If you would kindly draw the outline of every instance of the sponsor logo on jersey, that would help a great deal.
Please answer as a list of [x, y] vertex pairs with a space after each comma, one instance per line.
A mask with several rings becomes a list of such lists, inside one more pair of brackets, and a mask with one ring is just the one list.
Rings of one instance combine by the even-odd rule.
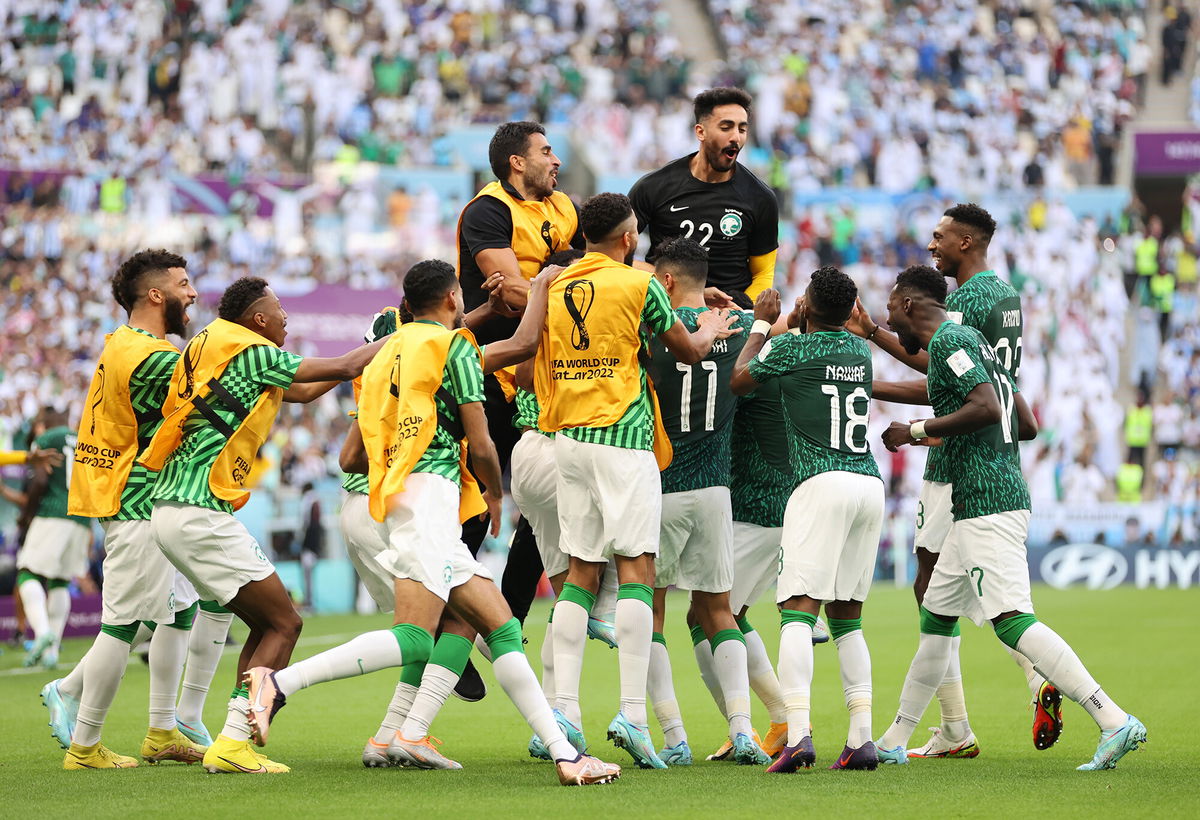
[[743, 226], [743, 222], [741, 216], [736, 213], [728, 212], [721, 218], [719, 225], [722, 234], [728, 237], [736, 236], [741, 230]]

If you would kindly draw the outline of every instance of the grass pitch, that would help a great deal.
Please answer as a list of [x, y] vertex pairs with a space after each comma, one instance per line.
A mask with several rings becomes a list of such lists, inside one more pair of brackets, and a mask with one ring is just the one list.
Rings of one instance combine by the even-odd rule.
[[[361, 748], [382, 717], [398, 675], [390, 671], [315, 687], [297, 695], [277, 719], [268, 752], [293, 770], [280, 776], [209, 776], [199, 767], [173, 764], [118, 771], [62, 771], [62, 752], [50, 737], [38, 691], [51, 674], [20, 669], [21, 653], [11, 650], [0, 656], [0, 804], [8, 817], [261, 816], [265, 817], [442, 816], [647, 816], [843, 816], [865, 813], [891, 817], [1196, 816], [1200, 811], [1200, 783], [1191, 754], [1200, 722], [1196, 677], [1200, 669], [1200, 643], [1196, 636], [1200, 599], [1195, 591], [1121, 589], [1100, 593], [1037, 589], [1039, 616], [1066, 637], [1107, 691], [1148, 726], [1150, 742], [1110, 772], [1080, 773], [1073, 768], [1091, 758], [1098, 737], [1093, 724], [1076, 704], [1065, 705], [1065, 735], [1049, 752], [1033, 750], [1024, 680], [991, 632], [964, 625], [963, 665], [970, 719], [983, 751], [975, 760], [927, 760], [865, 773], [827, 771], [843, 744], [846, 720], [833, 645], [817, 646], [813, 701], [814, 739], [820, 768], [787, 777], [701, 759], [721, 743], [723, 724], [697, 674], [683, 617], [685, 597], [671, 595], [667, 632], [677, 690], [697, 765], [664, 771], [640, 771], [628, 765], [618, 783], [605, 787], [562, 789], [550, 765], [525, 756], [530, 731], [479, 660], [491, 693], [478, 705], [451, 700], [433, 727], [447, 754], [463, 763], [463, 771], [366, 770], [360, 763]], [[879, 584], [865, 607], [865, 626], [874, 666], [875, 736], [880, 735], [894, 714], [901, 685], [916, 644], [917, 619], [910, 592]], [[617, 652], [589, 641], [584, 671], [584, 728], [595, 753], [626, 766], [629, 757], [604, 741], [604, 729], [617, 708]], [[147, 669], [133, 659], [105, 727], [104, 742], [118, 752], [136, 755], [146, 728]], [[363, 631], [389, 626], [387, 617], [338, 616], [308, 619], [296, 656], [302, 659]], [[229, 651], [222, 660], [206, 710], [206, 723], [214, 734], [220, 728], [237, 658]], [[536, 668], [548, 603], [539, 601], [527, 623], [528, 654]], [[774, 656], [778, 635], [777, 616], [768, 601], [750, 615]], [[63, 667], [80, 659], [90, 641], [73, 640], [63, 648]], [[765, 731], [766, 713], [755, 700], [754, 724]], [[924, 722], [936, 725], [936, 702]], [[912, 746], [925, 742], [920, 728]]]

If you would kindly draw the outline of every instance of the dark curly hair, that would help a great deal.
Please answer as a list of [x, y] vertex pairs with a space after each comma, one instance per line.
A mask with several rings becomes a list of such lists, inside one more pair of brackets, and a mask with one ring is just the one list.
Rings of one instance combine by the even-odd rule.
[[449, 292], [457, 286], [458, 282], [454, 267], [443, 260], [430, 259], [421, 261], [412, 266], [403, 279], [404, 304], [411, 313], [415, 314], [431, 308]]
[[985, 209], [974, 203], [959, 203], [945, 211], [944, 215], [950, 217], [953, 221], [969, 227], [976, 231], [975, 237], [985, 246], [994, 234], [996, 227], [995, 219]]
[[842, 324], [848, 319], [853, 309], [857, 295], [857, 287], [853, 280], [835, 266], [823, 266], [812, 274], [807, 293], [808, 302], [815, 315], [829, 323]]
[[534, 134], [546, 134], [544, 127], [539, 123], [527, 121], [515, 121], [500, 125], [489, 143], [488, 156], [491, 169], [498, 180], [505, 181], [509, 178], [511, 170], [509, 158], [514, 155], [524, 156], [529, 148], [530, 137]]
[[596, 243], [609, 239], [614, 230], [626, 220], [633, 212], [631, 202], [624, 194], [614, 193], [601, 193], [593, 196], [584, 202], [580, 210], [580, 223], [585, 237], [589, 242]]
[[733, 87], [719, 87], [706, 90], [697, 95], [693, 101], [695, 122], [699, 123], [712, 114], [715, 108], [724, 105], [734, 104], [743, 107], [749, 113], [751, 109], [752, 99], [749, 93], [742, 89]]
[[218, 314], [219, 318], [235, 322], [242, 317], [249, 307], [264, 296], [268, 283], [264, 279], [257, 277], [242, 277], [234, 282], [224, 291], [218, 306]]
[[557, 265], [565, 268], [585, 255], [585, 251], [574, 248], [569, 248], [564, 250], [554, 252], [548, 257], [541, 267], [542, 270], [551, 265]]
[[948, 285], [945, 277], [939, 272], [933, 268], [925, 265], [913, 265], [903, 270], [898, 276], [896, 282], [896, 288], [904, 293], [925, 295], [939, 303], [944, 303], [947, 295]]
[[144, 294], [146, 288], [145, 281], [148, 277], [166, 272], [170, 268], [186, 268], [188, 262], [181, 256], [163, 249], [147, 249], [138, 252], [123, 262], [112, 277], [111, 286], [114, 300], [128, 312], [132, 311], [134, 305]]
[[709, 261], [707, 251], [695, 240], [680, 236], [660, 242], [655, 251], [655, 266], [663, 268], [674, 276], [686, 279], [703, 286], [707, 279]]

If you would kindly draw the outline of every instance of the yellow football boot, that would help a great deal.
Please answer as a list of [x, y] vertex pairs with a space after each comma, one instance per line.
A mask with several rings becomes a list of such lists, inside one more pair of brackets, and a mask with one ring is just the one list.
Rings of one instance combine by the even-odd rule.
[[207, 748], [193, 742], [176, 728], [169, 730], [150, 728], [142, 744], [140, 754], [143, 760], [152, 766], [164, 761], [176, 761], [191, 764], [202, 760]]
[[72, 742], [64, 758], [63, 768], [67, 770], [129, 768], [137, 767], [138, 763], [135, 758], [117, 754], [100, 743], [90, 746], [82, 746]]
[[203, 755], [203, 767], [207, 773], [231, 773], [264, 774], [285, 773], [291, 771], [287, 766], [270, 760], [264, 756], [256, 753], [248, 740], [242, 741], [233, 740], [223, 735], [219, 735]]
[[761, 747], [765, 753], [773, 759], [785, 748], [788, 735], [788, 726], [786, 722], [777, 723], [771, 721], [765, 740], [762, 742]]

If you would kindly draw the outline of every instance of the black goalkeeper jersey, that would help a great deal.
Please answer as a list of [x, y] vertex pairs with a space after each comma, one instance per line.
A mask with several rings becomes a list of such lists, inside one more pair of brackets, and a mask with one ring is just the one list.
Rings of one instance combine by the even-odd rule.
[[692, 237], [709, 251], [708, 285], [725, 290], [745, 291], [752, 281], [748, 258], [770, 253], [778, 248], [778, 207], [774, 192], [739, 162], [729, 182], [707, 183], [694, 178], [690, 170], [691, 153], [641, 178], [628, 193], [638, 220], [639, 232], [649, 231], [651, 249], [646, 260], [653, 263], [656, 249], [663, 241], [679, 236]]

